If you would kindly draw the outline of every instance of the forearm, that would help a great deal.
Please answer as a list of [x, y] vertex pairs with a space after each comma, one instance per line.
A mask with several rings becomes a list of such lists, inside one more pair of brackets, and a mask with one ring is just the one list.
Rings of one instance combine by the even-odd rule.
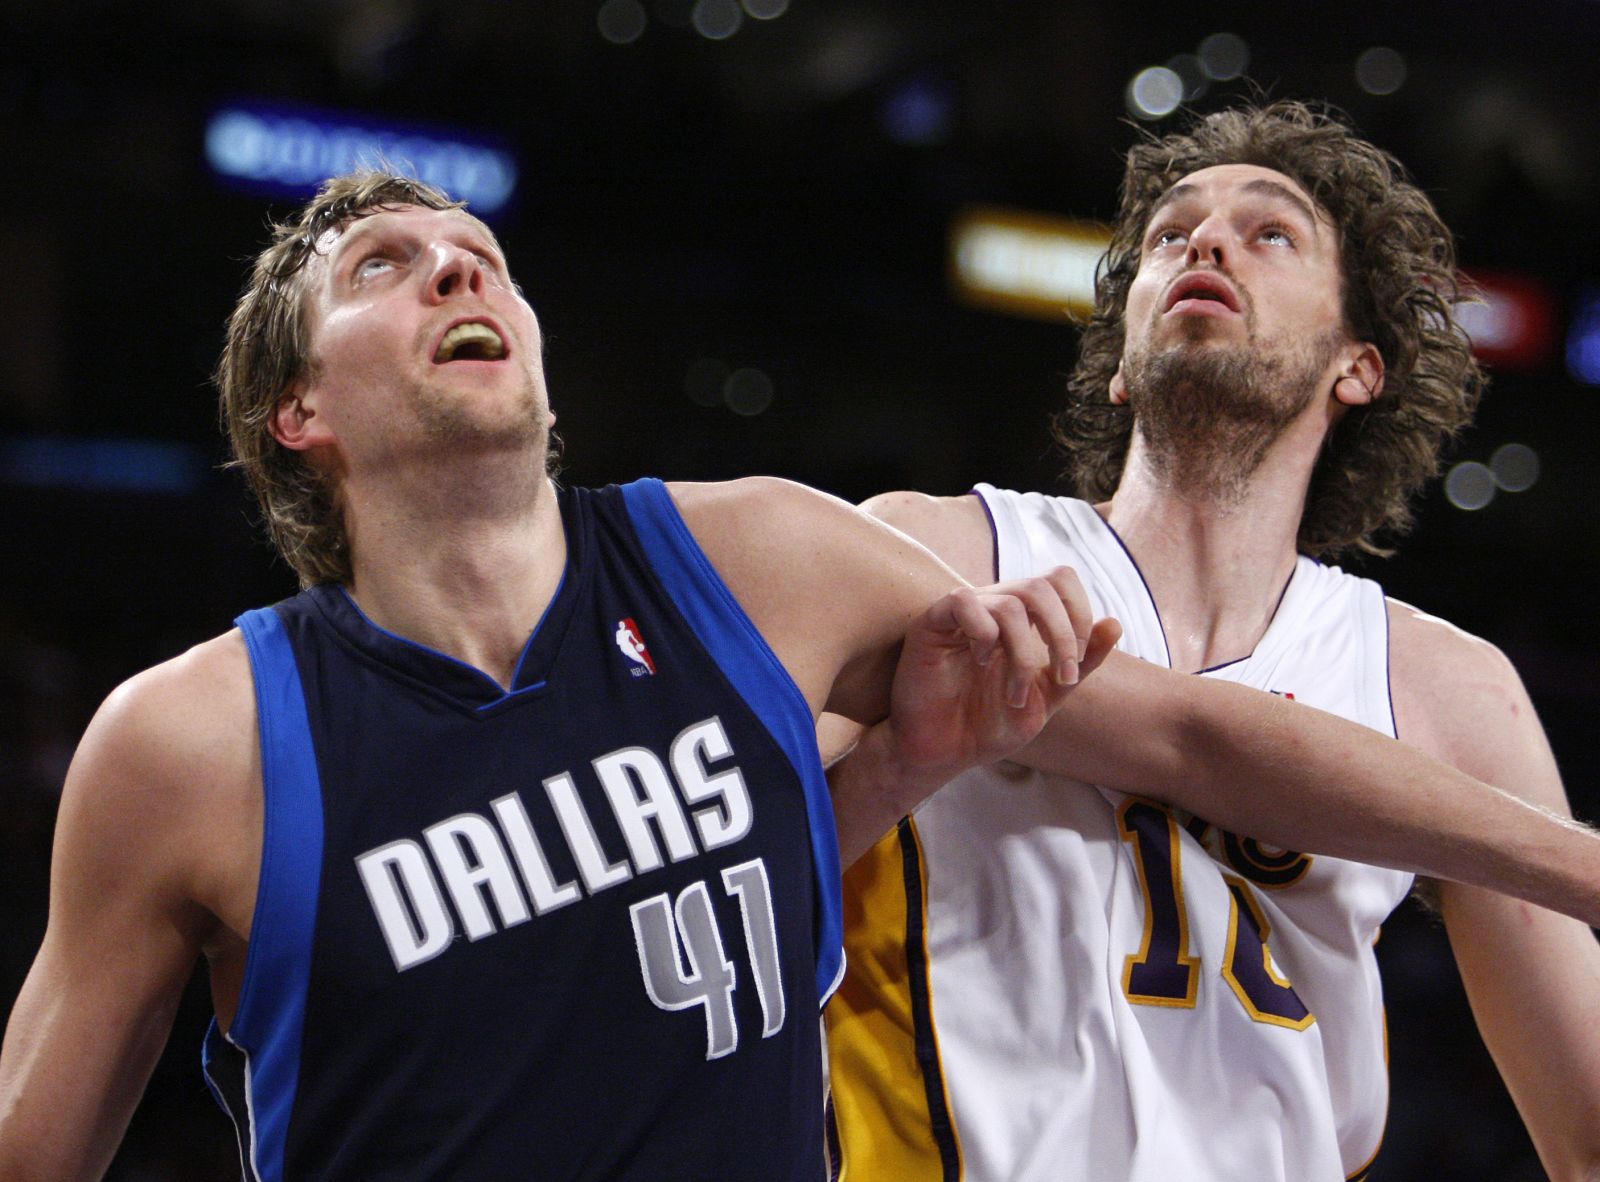
[[52, 975], [47, 965], [37, 964], [19, 996], [0, 1056], [0, 1177], [9, 1182], [63, 1182], [101, 1177], [109, 1164], [169, 1030], [174, 1006], [152, 1006], [149, 1013], [122, 1015], [115, 1004], [87, 1008], [76, 1004], [78, 994], [65, 985], [48, 983]]
[[1231, 684], [1175, 675], [1130, 661], [1120, 661], [1086, 683], [1033, 744], [1014, 758], [1027, 765], [1177, 805], [1222, 827], [1286, 848], [1384, 865], [1511, 894], [1592, 923], [1600, 923], [1600, 834], [1515, 798], [1377, 733], [1309, 707]]
[[942, 785], [912, 774], [894, 758], [890, 724], [882, 723], [864, 731], [853, 747], [829, 766], [828, 773], [840, 850], [841, 868], [848, 868], [919, 804]]

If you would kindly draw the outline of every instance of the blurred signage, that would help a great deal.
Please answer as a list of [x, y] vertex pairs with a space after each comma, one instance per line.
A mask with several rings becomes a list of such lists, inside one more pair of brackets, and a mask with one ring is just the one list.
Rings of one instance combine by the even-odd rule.
[[1507, 273], [1473, 271], [1468, 278], [1477, 289], [1479, 301], [1457, 304], [1454, 310], [1457, 321], [1470, 337], [1475, 355], [1483, 362], [1507, 370], [1529, 370], [1547, 367], [1554, 353], [1557, 339], [1555, 298], [1546, 286], [1531, 277]]
[[406, 126], [352, 114], [240, 101], [218, 109], [207, 122], [204, 154], [213, 173], [227, 184], [266, 196], [310, 196], [323, 180], [364, 166], [389, 168], [437, 186], [455, 198], [467, 201], [474, 213], [487, 219], [510, 204], [519, 176], [513, 155], [491, 137], [457, 130]]
[[1096, 267], [1110, 243], [1110, 231], [1102, 225], [1025, 212], [977, 207], [961, 215], [952, 227], [950, 242], [952, 283], [962, 298], [974, 304], [1023, 315], [1062, 321], [1068, 312], [1086, 314], [1093, 308]]
[[31, 435], [27, 436], [0, 436], [0, 484], [25, 487], [116, 492], [187, 494], [198, 491], [208, 470], [206, 457], [199, 448], [175, 442], [131, 439], [91, 439], [56, 436]]

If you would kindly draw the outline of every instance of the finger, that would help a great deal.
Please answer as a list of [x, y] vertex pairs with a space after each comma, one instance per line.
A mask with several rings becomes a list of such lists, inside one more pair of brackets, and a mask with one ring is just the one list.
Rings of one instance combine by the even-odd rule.
[[1087, 593], [1075, 570], [1068, 566], [1057, 566], [1043, 576], [1055, 589], [1069, 616], [1077, 644], [1077, 656], [1080, 664], [1088, 649], [1088, 644], [1095, 621], [1094, 613]]
[[925, 616], [926, 625], [936, 631], [958, 634], [966, 638], [975, 660], [981, 667], [988, 664], [1000, 639], [999, 626], [987, 609], [978, 592], [969, 587], [960, 587], [931, 606]]
[[1119, 621], [1114, 618], [1108, 617], [1095, 622], [1088, 643], [1084, 658], [1080, 662], [1078, 671], [1080, 680], [1096, 670], [1116, 646], [1121, 637], [1122, 629]]
[[[1037, 588], [1020, 588], [1008, 593], [991, 592], [980, 596], [991, 618], [999, 629], [999, 648], [1006, 658], [1007, 666], [1005, 671], [1007, 700], [1015, 707], [1026, 707], [1034, 681], [1050, 662], [1050, 652], [1034, 629], [1026, 595], [1039, 593]], [[1056, 611], [1061, 612], [1059, 600], [1055, 600]], [[1053, 591], [1046, 597], [1054, 599]]]
[[1087, 597], [1071, 568], [1061, 567], [1044, 576], [999, 584], [990, 591], [1017, 596], [1026, 605], [1031, 621], [1048, 650], [1052, 678], [1058, 686], [1074, 685], [1080, 676], [1079, 665], [1093, 623]]
[[[1073, 686], [1081, 676], [1081, 663], [1093, 623], [1093, 615], [1087, 595], [1075, 572], [1069, 567], [1062, 566], [1053, 569], [1036, 582], [1044, 584], [1040, 597], [1045, 601], [1034, 608], [1034, 622], [1051, 650], [1053, 678], [1058, 686]], [[1036, 602], [1030, 597], [1030, 607]]]

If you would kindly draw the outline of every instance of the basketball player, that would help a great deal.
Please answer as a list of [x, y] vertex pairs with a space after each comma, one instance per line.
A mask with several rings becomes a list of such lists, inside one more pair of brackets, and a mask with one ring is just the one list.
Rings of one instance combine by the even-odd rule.
[[[822, 1046], [814, 1014], [842, 974], [837, 844], [812, 726], [824, 708], [870, 724], [895, 709], [896, 792], [924, 793], [953, 773], [1018, 747], [1115, 642], [1115, 624], [1091, 624], [1073, 578], [1060, 571], [977, 594], [904, 536], [829, 498], [777, 481], [559, 491], [546, 475], [549, 415], [537, 323], [486, 228], [428, 187], [381, 174], [335, 180], [263, 254], [235, 312], [219, 375], [233, 446], [305, 591], [118, 689], [90, 726], [69, 774], [58, 825], [49, 928], [0, 1053], [0, 1178], [92, 1178], [105, 1168], [168, 1030], [178, 995], [198, 955], [207, 957], [218, 1020], [205, 1045], [206, 1078], [238, 1126], [242, 1172], [251, 1179], [814, 1179], [824, 1173]], [[1249, 802], [1303, 761], [1305, 830], [1349, 830], [1391, 857], [1511, 885], [1600, 917], [1600, 839], [1332, 717], [1120, 658], [1110, 677], [1129, 733], [1086, 723], [1060, 741], [1066, 770], [1152, 780], [1191, 742], [1218, 757], [1201, 790]], [[1434, 838], [1417, 794], [1459, 805]]]
[[[1317, 559], [1354, 550], [1376, 551], [1375, 533], [1409, 523], [1408, 499], [1436, 469], [1439, 447], [1470, 418], [1483, 380], [1448, 306], [1457, 295], [1450, 234], [1396, 162], [1332, 118], [1296, 103], [1218, 113], [1129, 152], [1118, 221], [1057, 435], [1075, 462], [1083, 500], [979, 487], [966, 497], [889, 494], [868, 505], [972, 578], [1011, 577], [1070, 563], [1082, 578], [1095, 612], [1120, 619], [1123, 649], [1155, 665], [1251, 687], [1342, 714], [1560, 813], [1568, 809], [1553, 758], [1519, 678], [1497, 650]], [[1284, 839], [1206, 811], [1167, 808], [1171, 784], [1152, 782], [1140, 793], [1077, 787], [1004, 763], [962, 776], [889, 834], [846, 877], [850, 973], [830, 1011], [833, 1092], [842, 1128], [846, 1179], [1156, 1182], [1238, 1179], [1321, 1182], [1363, 1177], [1382, 1141], [1388, 1094], [1384, 1016], [1373, 947], [1382, 921], [1411, 888], [1411, 875], [1263, 844]], [[1553, 1180], [1600, 1175], [1600, 949], [1584, 924], [1480, 890], [1444, 882], [1438, 902], [1480, 1027]], [[878, 770], [852, 772], [850, 759], [834, 768], [836, 792]], [[1075, 701], [1040, 742], [1066, 730]]]

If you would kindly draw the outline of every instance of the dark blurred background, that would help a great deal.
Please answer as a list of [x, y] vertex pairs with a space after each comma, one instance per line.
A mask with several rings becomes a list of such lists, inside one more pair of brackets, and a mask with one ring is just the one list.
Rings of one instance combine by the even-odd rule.
[[[978, 479], [1025, 489], [1060, 486], [1045, 427], [1077, 348], [1068, 317], [987, 311], [957, 294], [949, 266], [952, 225], [977, 205], [1086, 221], [1112, 214], [1122, 152], [1140, 132], [1174, 126], [1173, 105], [1206, 112], [1255, 93], [1331, 101], [1408, 165], [1459, 234], [1463, 266], [1484, 280], [1491, 300], [1474, 323], [1496, 376], [1489, 398], [1399, 558], [1357, 564], [1393, 592], [1503, 646], [1520, 668], [1552, 738], [1579, 815], [1600, 818], [1596, 640], [1588, 595], [1597, 551], [1595, 443], [1600, 423], [1599, 5], [1592, 0], [1357, 0], [1334, 6], [953, 0], [0, 0], [0, 1014], [7, 1011], [44, 928], [49, 839], [61, 780], [75, 742], [100, 699], [123, 677], [227, 628], [236, 612], [293, 591], [293, 577], [263, 543], [240, 482], [224, 470], [209, 379], [225, 318], [271, 211], [286, 213], [298, 199], [263, 185], [315, 164], [342, 127], [396, 135], [493, 199], [516, 187], [492, 219], [546, 328], [550, 382], [572, 483], [779, 473], [855, 499], [894, 487], [958, 493]], [[1395, 1104], [1373, 1179], [1514, 1181], [1544, 1177], [1475, 1033], [1440, 931], [1408, 903], [1384, 931]], [[200, 1082], [197, 1042], [209, 1008], [198, 980], [111, 1177], [214, 1180], [234, 1176], [232, 1133]]]

